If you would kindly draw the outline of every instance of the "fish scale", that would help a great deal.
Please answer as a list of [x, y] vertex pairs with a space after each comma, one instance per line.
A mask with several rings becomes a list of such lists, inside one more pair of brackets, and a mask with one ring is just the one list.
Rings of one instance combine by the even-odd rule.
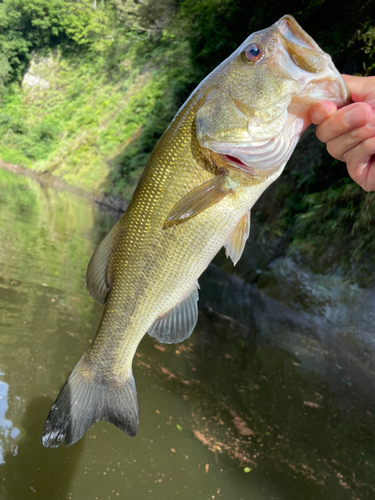
[[[160, 313], [167, 311], [191, 289], [197, 278], [227, 240], [232, 229], [234, 207], [239, 221], [251, 202], [252, 191], [245, 197], [241, 195], [242, 211], [230, 198], [222, 204], [215, 205], [182, 226], [178, 226], [167, 230], [163, 230], [163, 223], [171, 206], [186, 193], [190, 191], [212, 176], [201, 156], [193, 153], [201, 151], [197, 139], [192, 148], [187, 148], [186, 130], [193, 126], [196, 109], [192, 105], [184, 120], [176, 119], [164, 138], [166, 146], [160, 143], [159, 147], [164, 154], [150, 162], [151, 168], [146, 168], [142, 182], [142, 187], [148, 195], [146, 200], [136, 196], [121, 224], [125, 228], [123, 240], [119, 244], [116, 261], [122, 272], [119, 277], [113, 276], [113, 289], [109, 295], [105, 313], [106, 323], [99, 333], [93, 344], [92, 349], [96, 348], [97, 340], [106, 334], [106, 329], [112, 329], [110, 310], [120, 308], [124, 310], [125, 317], [132, 319], [132, 325], [125, 327], [121, 337], [136, 337], [135, 348], [149, 327]], [[171, 174], [178, 181], [173, 183], [174, 189], [165, 196], [163, 191]], [[129, 243], [127, 237], [127, 229], [133, 226], [142, 228]], [[124, 256], [130, 254], [127, 245], [131, 246], [134, 265], [124, 266]], [[137, 297], [132, 299], [132, 293], [127, 291], [127, 283], [136, 283]], [[133, 358], [125, 347], [123, 355], [129, 364]], [[140, 262], [146, 271], [144, 276], [139, 274], [138, 266]], [[168, 147], [171, 142], [169, 136], [173, 136], [178, 146]], [[189, 184], [182, 175], [189, 168]], [[251, 188], [254, 180], [245, 178]], [[233, 177], [242, 177], [241, 173], [234, 172]], [[205, 236], [205, 242], [200, 238], [201, 233]], [[119, 365], [123, 366], [123, 360], [119, 360]], [[115, 296], [118, 287], [120, 294]], [[190, 155], [185, 153], [191, 149]], [[199, 259], [195, 256], [199, 253]]]
[[324, 96], [342, 106], [350, 96], [341, 78], [330, 59], [301, 28], [291, 16], [284, 16], [275, 25], [251, 35], [235, 52], [204, 80], [180, 110], [152, 152], [127, 211], [95, 251], [88, 266], [87, 277], [88, 290], [105, 308], [97, 333], [90, 347], [77, 364], [51, 409], [46, 422], [43, 438], [43, 446], [57, 447], [64, 437], [67, 445], [76, 442], [94, 422], [106, 419], [133, 437], [138, 430], [139, 413], [132, 364], [139, 343], [147, 332], [161, 342], [171, 343], [183, 341], [191, 334], [197, 321], [197, 279], [223, 245], [235, 264], [240, 257], [249, 233], [250, 209], [261, 194], [281, 173], [303, 130], [308, 124], [307, 109]]

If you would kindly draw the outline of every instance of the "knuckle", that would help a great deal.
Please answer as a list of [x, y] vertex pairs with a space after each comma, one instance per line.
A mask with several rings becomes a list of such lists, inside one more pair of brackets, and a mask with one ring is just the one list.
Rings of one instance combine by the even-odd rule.
[[353, 146], [359, 144], [357, 143], [361, 140], [361, 136], [363, 131], [360, 129], [359, 129], [356, 128], [349, 131], [345, 134], [347, 143], [353, 145]]

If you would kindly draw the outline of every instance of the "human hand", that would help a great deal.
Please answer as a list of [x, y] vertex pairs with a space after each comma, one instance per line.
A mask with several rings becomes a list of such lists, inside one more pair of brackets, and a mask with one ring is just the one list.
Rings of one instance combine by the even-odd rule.
[[316, 134], [318, 138], [327, 145], [327, 151], [335, 158], [346, 163], [349, 174], [355, 182], [359, 184], [365, 191], [375, 191], [375, 77], [359, 77], [342, 75], [348, 86], [354, 103], [337, 110], [335, 103], [324, 101], [312, 107], [310, 111], [311, 122], [317, 125]]

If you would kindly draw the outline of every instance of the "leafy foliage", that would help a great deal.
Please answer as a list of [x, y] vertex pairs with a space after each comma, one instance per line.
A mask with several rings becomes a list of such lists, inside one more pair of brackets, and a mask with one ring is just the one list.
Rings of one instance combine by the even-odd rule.
[[[3, 95], [0, 107], [0, 156], [4, 160], [41, 171], [47, 171], [89, 191], [105, 192], [129, 198], [154, 145], [168, 125], [179, 107], [205, 75], [227, 57], [249, 33], [268, 26], [287, 12], [294, 15], [308, 33], [330, 54], [341, 71], [369, 75], [375, 71], [373, 0], [342, 0], [339, 11], [335, 0], [275, 0], [271, 3], [260, 2], [251, 4], [246, 0], [3, 0], [0, 6], [0, 91]], [[312, 161], [306, 160], [317, 148], [310, 135], [295, 157], [303, 160], [289, 164], [279, 188], [276, 200], [282, 216], [272, 223], [274, 234], [288, 230], [296, 245], [312, 254], [322, 247], [322, 240], [334, 230], [345, 242], [355, 237], [358, 242], [356, 257], [370, 245], [375, 208], [372, 198], [350, 183], [345, 168], [318, 150]], [[18, 86], [28, 67], [27, 78]], [[309, 245], [300, 244], [308, 239]]]
[[[375, 250], [375, 239], [373, 194], [367, 194], [351, 181], [343, 164], [334, 160], [321, 148], [316, 148], [317, 140], [311, 134], [298, 146], [293, 159], [288, 165], [277, 185], [275, 198], [269, 202], [278, 205], [279, 217], [263, 221], [262, 225], [271, 235], [287, 234], [292, 244], [289, 248], [298, 250], [320, 259], [322, 263], [328, 265], [340, 259], [337, 249], [347, 257], [359, 260], [364, 255], [371, 255]], [[250, 33], [271, 24], [285, 13], [293, 14], [304, 28], [333, 59], [341, 72], [362, 75], [372, 75], [375, 69], [374, 34], [374, 1], [343, 0], [338, 11], [337, 3], [331, 0], [308, 0], [265, 3], [260, 2], [250, 5], [246, 1], [217, 0], [183, 0], [181, 10], [191, 17], [191, 39], [194, 64], [201, 68], [213, 69], [222, 60]], [[260, 231], [261, 239], [265, 231]], [[342, 252], [343, 247], [349, 251]]]

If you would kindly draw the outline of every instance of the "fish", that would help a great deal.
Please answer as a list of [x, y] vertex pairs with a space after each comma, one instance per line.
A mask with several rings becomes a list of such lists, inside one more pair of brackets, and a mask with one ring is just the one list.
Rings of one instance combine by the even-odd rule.
[[303, 132], [310, 123], [308, 117], [310, 107], [323, 100], [330, 100], [340, 107], [350, 102], [350, 92], [331, 59], [290, 15], [285, 15], [270, 27], [251, 34], [232, 54], [204, 79], [183, 105], [152, 152], [127, 210], [94, 252], [88, 266], [86, 280], [89, 293], [105, 307], [95, 338], [76, 365], [53, 405], [46, 420], [42, 441], [44, 447], [57, 447], [64, 438], [67, 446], [77, 442], [95, 422], [106, 420], [131, 436], [135, 436], [138, 430], [139, 412], [135, 382], [132, 372], [132, 362], [139, 344], [146, 333], [162, 343], [177, 343], [189, 338], [198, 320], [198, 279], [222, 246], [235, 265], [240, 258], [250, 231], [250, 209], [265, 189], [279, 177]]

